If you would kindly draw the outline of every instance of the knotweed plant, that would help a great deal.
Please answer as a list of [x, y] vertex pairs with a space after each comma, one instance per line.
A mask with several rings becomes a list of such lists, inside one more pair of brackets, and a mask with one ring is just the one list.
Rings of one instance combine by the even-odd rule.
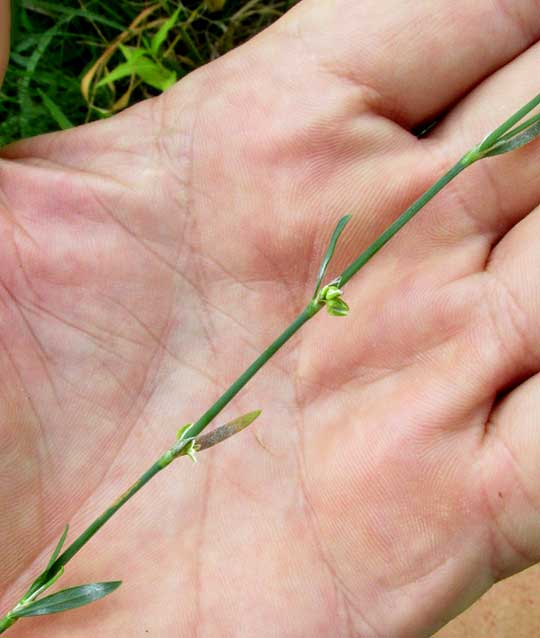
[[371, 258], [441, 190], [464, 170], [479, 160], [519, 149], [540, 135], [540, 93], [464, 155], [457, 163], [406, 210], [366, 249], [337, 277], [324, 285], [327, 270], [338, 241], [351, 217], [347, 215], [340, 220], [332, 235], [318, 274], [313, 295], [299, 315], [265, 351], [259, 356], [197, 421], [186, 425], [179, 430], [173, 444], [114, 502], [77, 537], [67, 548], [63, 549], [69, 531], [66, 527], [48, 563], [16, 604], [0, 620], [0, 634], [5, 632], [18, 620], [25, 617], [52, 614], [83, 606], [108, 595], [121, 585], [120, 581], [91, 583], [62, 590], [47, 596], [42, 595], [61, 578], [65, 567], [88, 541], [102, 528], [113, 515], [157, 474], [181, 456], [188, 456], [195, 460], [198, 453], [221, 442], [249, 426], [259, 416], [260, 411], [251, 412], [203, 435], [203, 431], [233, 399], [249, 381], [305, 323], [312, 319], [324, 307], [331, 316], [346, 317], [350, 308], [343, 298], [343, 288]]

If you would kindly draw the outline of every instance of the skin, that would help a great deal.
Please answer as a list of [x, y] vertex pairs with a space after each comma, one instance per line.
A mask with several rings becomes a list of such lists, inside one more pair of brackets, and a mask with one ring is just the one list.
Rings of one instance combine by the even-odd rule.
[[[186, 78], [169, 92], [106, 121], [16, 144], [0, 152], [0, 367], [0, 484], [1, 608], [8, 608], [43, 564], [68, 520], [73, 538], [172, 442], [177, 428], [198, 416], [307, 302], [327, 240], [339, 216], [355, 214], [337, 251], [336, 273], [471, 146], [537, 92], [540, 16], [537, 0], [332, 1], [305, 0], [281, 21], [241, 48]], [[540, 558], [539, 320], [540, 142], [471, 168], [423, 211], [345, 290], [352, 312], [346, 320], [319, 314], [224, 413], [219, 422], [260, 407], [264, 413], [249, 431], [202, 455], [199, 465], [179, 460], [142, 491], [70, 564], [62, 585], [119, 578], [126, 582], [117, 593], [89, 608], [16, 624], [10, 637], [95, 635], [263, 638], [429, 636], [499, 581]], [[446, 116], [426, 139], [418, 140], [409, 129], [444, 112]]]

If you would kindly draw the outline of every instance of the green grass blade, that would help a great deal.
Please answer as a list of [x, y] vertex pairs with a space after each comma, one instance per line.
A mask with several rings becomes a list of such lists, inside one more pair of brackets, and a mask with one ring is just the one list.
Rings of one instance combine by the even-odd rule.
[[27, 120], [25, 119], [33, 109], [33, 105], [29, 90], [30, 84], [34, 76], [38, 63], [62, 25], [63, 20], [55, 25], [41, 36], [38, 46], [26, 62], [25, 72], [21, 79], [19, 84], [20, 124], [20, 129], [23, 137], [31, 136], [32, 132], [27, 126]]
[[22, 4], [26, 9], [45, 14], [53, 18], [63, 15], [68, 19], [78, 17], [104, 25], [115, 29], [122, 32], [126, 26], [118, 22], [105, 18], [102, 14], [93, 12], [86, 9], [80, 9], [68, 6], [62, 6], [62, 3], [54, 3], [38, 0], [25, 0]]
[[47, 565], [47, 571], [51, 567], [56, 560], [66, 540], [69, 529], [69, 525], [66, 525], [60, 538], [51, 556]]
[[42, 99], [44, 105], [49, 112], [51, 116], [63, 131], [74, 127], [73, 123], [69, 119], [63, 112], [59, 106], [45, 93], [41, 89], [37, 88], [38, 93]]
[[[107, 84], [117, 81], [126, 77], [129, 77], [135, 74], [135, 62], [131, 61], [124, 63], [120, 64], [107, 74], [96, 84], [96, 89]], [[148, 59], [143, 57], [138, 59], [149, 63], [153, 63]]]
[[540, 135], [540, 121], [536, 121], [526, 129], [522, 131], [514, 136], [499, 142], [494, 145], [489, 151], [485, 153], [485, 157], [489, 157], [506, 153], [516, 150], [528, 144]]
[[170, 87], [176, 80], [176, 72], [165, 70], [156, 63], [145, 56], [142, 56], [133, 61], [122, 63], [101, 79], [96, 85], [97, 88], [104, 85], [132, 75], [136, 75], [142, 79], [145, 83], [159, 90], [163, 91]]
[[167, 19], [157, 32], [152, 38], [150, 47], [153, 55], [157, 56], [162, 45], [167, 38], [170, 31], [176, 24], [182, 7], [179, 7], [173, 14], [170, 18]]
[[142, 48], [126, 46], [119, 43], [119, 48], [127, 62], [132, 63], [145, 55], [145, 50]]

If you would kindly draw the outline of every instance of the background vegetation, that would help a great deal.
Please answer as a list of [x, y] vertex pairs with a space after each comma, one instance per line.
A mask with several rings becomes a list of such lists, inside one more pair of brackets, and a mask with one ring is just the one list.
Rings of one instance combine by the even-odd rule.
[[12, 0], [12, 50], [9, 68], [0, 95], [0, 145], [22, 138], [61, 128], [66, 128], [110, 115], [142, 99], [157, 94], [194, 69], [233, 48], [266, 27], [298, 0], [205, 0], [181, 2], [177, 0]]

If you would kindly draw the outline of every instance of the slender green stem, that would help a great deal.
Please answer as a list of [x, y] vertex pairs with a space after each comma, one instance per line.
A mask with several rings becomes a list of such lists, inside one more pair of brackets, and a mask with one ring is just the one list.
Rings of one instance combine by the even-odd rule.
[[119, 509], [159, 472], [169, 464], [164, 461], [165, 454], [159, 459], [140, 476], [138, 480], [134, 483], [110, 506], [84, 530], [82, 534], [71, 543], [63, 553], [58, 557], [49, 570], [52, 574], [61, 567], [66, 565], [75, 555]]
[[240, 376], [220, 397], [189, 429], [186, 433], [186, 436], [193, 437], [198, 435], [224, 408], [238, 393], [247, 383], [268, 361], [313, 315], [313, 311], [307, 306], [287, 328]]
[[275, 341], [261, 354], [211, 407], [189, 429], [185, 431], [183, 437], [168, 450], [125, 492], [108, 508], [75, 540], [68, 547], [53, 564], [49, 570], [52, 574], [61, 567], [66, 565], [75, 555], [120, 508], [159, 472], [177, 457], [186, 444], [186, 439], [197, 436], [223, 409], [238, 393], [258, 371], [312, 316], [306, 308]]
[[16, 621], [16, 619], [12, 617], [10, 613], [9, 613], [4, 616], [4, 617], [0, 619], [0, 634], [3, 633], [13, 625]]
[[407, 223], [442, 189], [463, 170], [472, 163], [467, 154], [442, 177], [434, 184], [403, 213], [365, 250], [346, 268], [338, 279], [341, 288]]

